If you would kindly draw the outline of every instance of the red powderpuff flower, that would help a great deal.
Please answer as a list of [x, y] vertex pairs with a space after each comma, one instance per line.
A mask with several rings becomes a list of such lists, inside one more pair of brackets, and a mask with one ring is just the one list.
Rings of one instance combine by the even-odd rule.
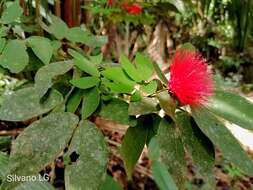
[[112, 6], [114, 2], [112, 1], [114, 0], [107, 0], [107, 4], [110, 6]]
[[143, 9], [142, 8], [139, 4], [135, 3], [131, 4], [126, 3], [124, 4], [123, 5], [123, 9], [124, 9], [130, 14], [137, 15], [135, 14], [140, 14], [141, 13]]
[[170, 66], [170, 78], [168, 84], [168, 88], [171, 93], [177, 97], [182, 105], [186, 105], [197, 106], [206, 102], [209, 96], [213, 94], [214, 87], [212, 77], [212, 73], [208, 70], [206, 61], [201, 56], [199, 53], [187, 50], [177, 50]]

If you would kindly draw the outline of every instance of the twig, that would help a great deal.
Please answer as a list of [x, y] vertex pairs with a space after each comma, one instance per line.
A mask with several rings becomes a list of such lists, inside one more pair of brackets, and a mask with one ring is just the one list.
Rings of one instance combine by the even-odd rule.
[[60, 0], [55, 0], [54, 3], [54, 11], [56, 16], [61, 17], [61, 4]]
[[151, 173], [150, 169], [148, 169], [138, 164], [137, 164], [135, 168], [136, 171], [147, 176], [152, 179], [153, 179], [152, 173]]
[[109, 144], [119, 147], [121, 146], [121, 144], [115, 141], [111, 140], [107, 137], [105, 139]]
[[125, 133], [129, 126], [127, 125], [123, 125], [110, 120], [107, 120], [100, 117], [96, 117], [94, 121], [96, 125], [100, 128], [109, 130], [110, 131], [115, 131], [121, 134], [125, 134]]
[[24, 129], [20, 128], [18, 129], [8, 130], [4, 130], [0, 131], [0, 136], [15, 136], [21, 133]]

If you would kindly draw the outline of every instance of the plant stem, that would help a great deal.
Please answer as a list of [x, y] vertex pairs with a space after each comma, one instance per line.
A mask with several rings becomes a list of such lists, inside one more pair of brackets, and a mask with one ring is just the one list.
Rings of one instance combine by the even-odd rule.
[[125, 41], [125, 53], [128, 58], [129, 55], [129, 37], [130, 33], [129, 28], [129, 22], [126, 22], [126, 27], [125, 25], [126, 30]]
[[[40, 0], [35, 0], [35, 4], [36, 18], [37, 22], [38, 21], [42, 20], [40, 12], [40, 2], [41, 4]], [[43, 30], [41, 27], [38, 33], [39, 33], [39, 35], [43, 36]]]

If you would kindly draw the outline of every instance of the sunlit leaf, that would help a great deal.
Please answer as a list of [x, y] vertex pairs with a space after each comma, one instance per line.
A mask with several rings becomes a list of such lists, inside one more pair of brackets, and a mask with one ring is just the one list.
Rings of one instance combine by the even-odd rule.
[[122, 66], [122, 67], [124, 70], [130, 77], [131, 78], [135, 81], [137, 82], [141, 82], [142, 80], [142, 73], [138, 72], [134, 65], [130, 62], [126, 56], [122, 55], [120, 57], [120, 62]]
[[193, 109], [193, 116], [196, 122], [205, 135], [207, 135], [213, 143], [215, 145], [220, 149], [224, 157], [229, 161], [233, 163], [242, 170], [250, 175], [253, 175], [253, 162], [242, 148], [239, 143], [231, 133], [214, 115], [203, 108]]
[[227, 120], [238, 125], [242, 127], [253, 131], [253, 104], [244, 98], [238, 95], [228, 92], [221, 91], [217, 91], [214, 96], [210, 99], [210, 101], [208, 105], [208, 109], [215, 114], [226, 119]]
[[142, 80], [146, 80], [150, 79], [150, 78], [154, 72], [153, 64], [152, 64], [151, 60], [147, 57], [139, 53], [137, 53], [134, 61], [136, 65], [137, 69], [137, 72], [141, 74], [141, 76]]
[[113, 92], [116, 93], [131, 93], [134, 89], [134, 88], [130, 86], [123, 83], [115, 82], [111, 82], [107, 79], [103, 78], [105, 79], [102, 79], [102, 84], [103, 84]]
[[141, 87], [141, 91], [145, 92], [147, 95], [150, 95], [156, 92], [157, 86], [158, 86], [156, 80], [154, 80], [149, 83], [142, 86]]
[[107, 79], [112, 80], [116, 82], [118, 82], [129, 86], [132, 87], [134, 86], [135, 82], [128, 78], [122, 69], [123, 68], [117, 67], [112, 67], [114, 68], [109, 68], [101, 72], [101, 74], [107, 78]]
[[85, 89], [90, 88], [96, 86], [99, 82], [100, 81], [99, 78], [95, 77], [81, 77], [83, 78], [75, 79], [71, 80], [70, 83], [77, 87], [81, 89]]

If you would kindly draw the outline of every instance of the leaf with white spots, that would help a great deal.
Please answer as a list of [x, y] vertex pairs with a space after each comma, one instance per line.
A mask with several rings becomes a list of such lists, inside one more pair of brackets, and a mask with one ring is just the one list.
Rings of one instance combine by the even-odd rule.
[[73, 66], [73, 65], [72, 61], [62, 61], [58, 62], [52, 63], [51, 64], [41, 67], [37, 72], [35, 76], [35, 86], [37, 94], [39, 94], [40, 97], [44, 95], [53, 84], [53, 82], [52, 80], [59, 75], [62, 75], [69, 71]]
[[108, 157], [108, 153], [106, 144], [104, 140], [104, 136], [94, 124], [88, 121], [81, 122], [74, 135], [69, 148], [68, 153], [69, 157], [73, 153], [79, 155], [76, 161], [70, 165], [66, 166], [65, 173], [65, 184], [66, 190], [98, 189], [102, 181], [102, 176], [106, 173], [106, 169]]
[[13, 73], [18, 73], [22, 71], [27, 65], [29, 61], [29, 59], [28, 55], [26, 51], [26, 47], [23, 41], [19, 40], [10, 40], [5, 47], [0, 58], [0, 65], [8, 69]]
[[63, 97], [62, 96], [58, 91], [54, 90], [51, 91], [47, 99], [42, 103], [40, 101], [40, 97], [37, 93], [36, 89], [31, 87], [22, 89], [19, 90], [12, 93], [14, 94], [4, 96], [2, 104], [0, 108], [0, 120], [11, 121], [24, 121], [40, 115], [48, 112], [58, 105], [63, 101]]
[[43, 37], [37, 36], [32, 36], [27, 39], [27, 41], [29, 45], [32, 49], [36, 56], [45, 64], [49, 64], [51, 58], [53, 54], [53, 48], [49, 39]]
[[[26, 128], [17, 138], [13, 143], [10, 156], [9, 163], [9, 174], [13, 175], [22, 176], [37, 175], [39, 171], [43, 169], [44, 167], [55, 159], [67, 145], [72, 135], [74, 130], [78, 123], [78, 117], [72, 113], [62, 112], [56, 112], [58, 113], [53, 113], [45, 117], [40, 120], [36, 121]], [[17, 186], [19, 182], [14, 182], [10, 183], [5, 180], [2, 186], [2, 189], [13, 189], [13, 187]]]

